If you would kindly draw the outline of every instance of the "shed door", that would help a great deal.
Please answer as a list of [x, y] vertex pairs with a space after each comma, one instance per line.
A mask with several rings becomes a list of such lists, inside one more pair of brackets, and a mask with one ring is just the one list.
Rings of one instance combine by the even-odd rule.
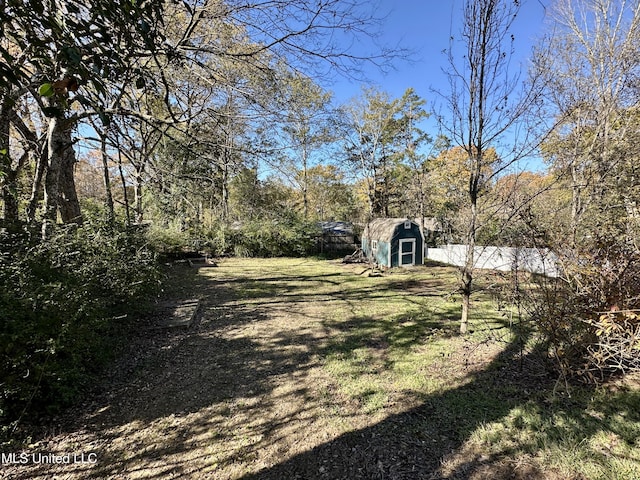
[[408, 265], [415, 265], [415, 259], [416, 239], [401, 239], [399, 242], [399, 266]]

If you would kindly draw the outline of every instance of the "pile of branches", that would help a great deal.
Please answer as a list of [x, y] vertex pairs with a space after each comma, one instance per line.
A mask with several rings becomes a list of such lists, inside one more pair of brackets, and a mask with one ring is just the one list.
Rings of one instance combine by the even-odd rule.
[[545, 340], [549, 354], [563, 375], [590, 383], [598, 383], [615, 375], [640, 372], [640, 253], [633, 244], [596, 242], [589, 248], [560, 255], [563, 273], [559, 279], [540, 279], [539, 290], [531, 298], [531, 316]]
[[369, 261], [364, 253], [359, 247], [354, 253], [348, 255], [343, 258], [342, 263], [348, 264], [357, 263], [369, 263]]
[[587, 369], [585, 373], [601, 380], [610, 374], [635, 372], [640, 372], [640, 311], [636, 310], [614, 311], [602, 314], [597, 320], [588, 321], [589, 328], [594, 331], [597, 339], [587, 347], [588, 357]]

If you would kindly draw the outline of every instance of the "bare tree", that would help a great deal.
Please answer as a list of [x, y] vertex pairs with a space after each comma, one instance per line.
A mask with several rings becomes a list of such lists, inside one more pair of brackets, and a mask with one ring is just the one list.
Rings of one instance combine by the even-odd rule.
[[[525, 155], [529, 143], [526, 139], [514, 140], [515, 131], [536, 100], [539, 90], [536, 82], [526, 85], [521, 80], [520, 70], [510, 72], [514, 38], [511, 29], [520, 7], [519, 0], [465, 0], [459, 43], [453, 34], [448, 54], [450, 67], [447, 73], [450, 89], [446, 92], [435, 91], [443, 100], [445, 115], [441, 111], [436, 114], [444, 134], [451, 139], [452, 145], [460, 147], [464, 151], [469, 173], [467, 195], [468, 220], [465, 236], [467, 248], [464, 265], [461, 269], [462, 312], [460, 330], [463, 335], [467, 331], [471, 297], [473, 289], [473, 275], [477, 234], [481, 226], [479, 222], [479, 199], [486, 185]], [[487, 154], [491, 146], [499, 149], [500, 158]]]

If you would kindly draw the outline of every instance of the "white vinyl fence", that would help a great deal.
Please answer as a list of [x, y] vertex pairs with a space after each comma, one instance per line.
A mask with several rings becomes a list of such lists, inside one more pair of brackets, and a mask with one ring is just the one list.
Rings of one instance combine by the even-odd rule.
[[[521, 270], [545, 275], [549, 277], [558, 277], [560, 273], [555, 254], [547, 249], [485, 246], [476, 246], [474, 253], [474, 268], [489, 269], [502, 271]], [[458, 266], [464, 266], [467, 245], [446, 245], [438, 248], [426, 248], [425, 258], [447, 264]]]

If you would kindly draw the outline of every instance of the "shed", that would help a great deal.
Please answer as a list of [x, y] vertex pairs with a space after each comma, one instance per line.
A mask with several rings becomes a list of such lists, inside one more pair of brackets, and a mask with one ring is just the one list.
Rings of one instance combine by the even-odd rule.
[[320, 248], [321, 252], [337, 252], [349, 250], [353, 250], [355, 247], [355, 236], [353, 224], [348, 222], [332, 221], [325, 222], [319, 222], [319, 225], [322, 230], [322, 236], [320, 240]]
[[424, 253], [424, 240], [419, 224], [407, 218], [381, 218], [372, 220], [367, 224], [362, 235], [362, 250], [369, 259], [382, 266], [391, 267], [418, 265], [423, 263]]

